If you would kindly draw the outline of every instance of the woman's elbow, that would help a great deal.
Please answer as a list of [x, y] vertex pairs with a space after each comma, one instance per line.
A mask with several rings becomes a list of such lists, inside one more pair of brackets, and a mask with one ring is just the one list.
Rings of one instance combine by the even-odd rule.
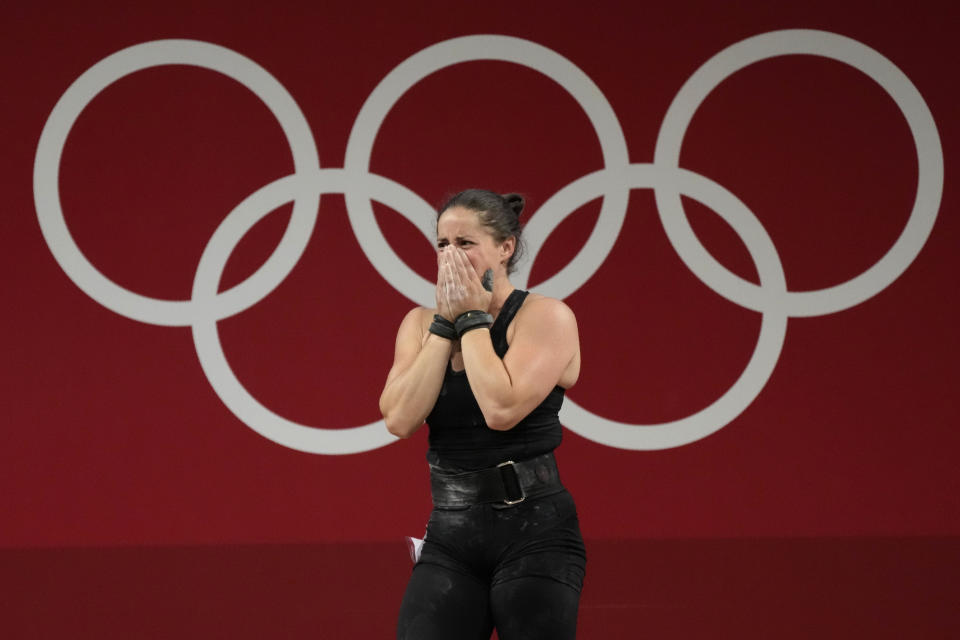
[[410, 438], [413, 432], [411, 431], [401, 429], [388, 426], [387, 429], [390, 434], [400, 439], [406, 439]]
[[387, 431], [398, 438], [403, 439], [411, 437], [419, 428], [422, 424], [422, 421], [415, 424], [414, 421], [397, 419], [389, 415], [384, 415], [384, 421]]
[[389, 403], [386, 397], [386, 391], [381, 396], [379, 403], [379, 408], [383, 417], [386, 428], [389, 433], [399, 438], [406, 438], [410, 435], [404, 427], [401, 421], [397, 419], [395, 411], [392, 411]]
[[484, 418], [488, 428], [495, 431], [508, 431], [518, 424], [520, 418], [508, 411], [490, 411], [484, 413]]
[[412, 431], [394, 423], [386, 422], [386, 427], [388, 432], [397, 438], [404, 439], [408, 438], [412, 435]]

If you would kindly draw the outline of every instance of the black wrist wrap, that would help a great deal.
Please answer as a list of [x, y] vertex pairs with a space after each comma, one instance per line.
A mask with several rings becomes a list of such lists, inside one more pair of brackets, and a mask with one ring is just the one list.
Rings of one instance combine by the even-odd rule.
[[433, 321], [429, 328], [429, 332], [450, 340], [455, 340], [459, 338], [456, 330], [454, 324], [439, 314], [435, 314]]
[[478, 310], [470, 310], [457, 317], [454, 323], [457, 335], [461, 337], [465, 333], [471, 330], [479, 328], [489, 328], [493, 323], [493, 317], [489, 313]]

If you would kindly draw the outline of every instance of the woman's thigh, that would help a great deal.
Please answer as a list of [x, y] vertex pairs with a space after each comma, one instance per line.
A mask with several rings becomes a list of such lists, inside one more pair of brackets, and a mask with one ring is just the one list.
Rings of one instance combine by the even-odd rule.
[[492, 630], [492, 619], [490, 610], [489, 587], [474, 578], [438, 565], [420, 563], [415, 566], [403, 598], [397, 628], [397, 640], [489, 640]]
[[530, 576], [499, 583], [491, 590], [491, 608], [500, 640], [573, 640], [576, 636], [577, 615], [580, 593], [572, 587], [550, 578], [535, 576]]

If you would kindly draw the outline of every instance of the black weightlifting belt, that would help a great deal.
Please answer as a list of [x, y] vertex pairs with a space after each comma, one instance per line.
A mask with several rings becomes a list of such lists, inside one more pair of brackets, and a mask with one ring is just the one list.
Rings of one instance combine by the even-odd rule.
[[525, 461], [506, 461], [494, 467], [470, 472], [453, 472], [439, 467], [431, 466], [431, 491], [434, 507], [459, 507], [490, 503], [509, 505], [517, 504], [527, 499], [558, 493], [563, 490], [553, 452], [549, 452]]

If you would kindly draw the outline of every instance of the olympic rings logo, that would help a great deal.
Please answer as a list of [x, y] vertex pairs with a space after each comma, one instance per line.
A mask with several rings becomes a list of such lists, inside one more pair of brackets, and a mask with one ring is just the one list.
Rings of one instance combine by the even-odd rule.
[[[381, 422], [341, 429], [326, 429], [297, 424], [274, 413], [251, 396], [233, 374], [218, 337], [217, 322], [255, 305], [281, 283], [302, 256], [316, 220], [319, 197], [324, 193], [343, 193], [351, 226], [370, 262], [391, 286], [419, 305], [432, 306], [434, 285], [414, 272], [394, 252], [378, 229], [371, 203], [373, 199], [393, 208], [419, 228], [433, 247], [432, 206], [406, 187], [369, 171], [371, 151], [381, 123], [398, 99], [417, 82], [442, 68], [474, 60], [500, 60], [530, 67], [557, 82], [579, 103], [595, 129], [602, 150], [603, 168], [577, 179], [549, 198], [526, 225], [530, 259], [515, 275], [516, 286], [526, 289], [530, 266], [550, 231], [580, 206], [602, 195], [600, 217], [581, 251], [568, 265], [537, 288], [540, 293], [563, 299], [583, 285], [599, 267], [616, 240], [625, 217], [629, 192], [635, 188], [653, 188], [661, 221], [670, 242], [686, 266], [712, 290], [732, 302], [762, 314], [761, 331], [751, 359], [738, 380], [715, 402], [693, 415], [657, 425], [626, 424], [605, 419], [567, 399], [560, 417], [568, 428], [598, 443], [623, 449], [648, 450], [676, 447], [704, 438], [731, 422], [757, 397], [771, 375], [783, 345], [788, 318], [829, 314], [847, 309], [880, 292], [901, 275], [921, 250], [932, 228], [940, 206], [944, 176], [941, 141], [929, 108], [910, 80], [895, 65], [873, 49], [844, 36], [815, 30], [783, 30], [756, 35], [726, 48], [702, 65], [683, 85], [664, 116], [651, 164], [630, 163], [624, 134], [610, 104], [590, 78], [569, 60], [541, 45], [516, 37], [477, 35], [443, 41], [414, 54], [391, 71], [367, 98], [350, 132], [343, 169], [322, 168], [305, 115], [282, 85], [262, 67], [239, 53], [214, 44], [188, 40], [159, 40], [132, 46], [103, 59], [78, 77], [57, 102], [42, 131], [34, 164], [34, 195], [41, 231], [56, 261], [79, 288], [109, 310], [140, 322], [168, 326], [190, 326], [200, 363], [216, 394], [239, 419], [265, 437], [284, 446], [311, 453], [346, 454], [369, 451], [394, 441]], [[917, 151], [918, 181], [914, 205], [900, 237], [877, 263], [849, 281], [822, 290], [788, 291], [778, 252], [757, 217], [733, 194], [706, 177], [678, 167], [682, 140], [692, 117], [708, 94], [726, 78], [754, 62], [789, 54], [818, 55], [846, 63], [872, 78], [890, 95], [906, 118]], [[244, 85], [262, 100], [280, 124], [292, 151], [295, 173], [268, 184], [247, 197], [226, 216], [206, 245], [196, 272], [190, 300], [172, 301], [141, 296], [112, 282], [87, 260], [67, 230], [58, 190], [60, 161], [66, 138], [79, 115], [99, 92], [124, 76], [146, 68], [171, 64], [193, 65], [217, 71]], [[760, 285], [741, 279], [714, 259], [695, 237], [682, 208], [680, 195], [691, 197], [719, 214], [740, 236], [759, 274]], [[257, 221], [278, 207], [293, 201], [290, 222], [272, 255], [249, 278], [226, 291], [217, 292], [225, 264], [239, 241]]]

